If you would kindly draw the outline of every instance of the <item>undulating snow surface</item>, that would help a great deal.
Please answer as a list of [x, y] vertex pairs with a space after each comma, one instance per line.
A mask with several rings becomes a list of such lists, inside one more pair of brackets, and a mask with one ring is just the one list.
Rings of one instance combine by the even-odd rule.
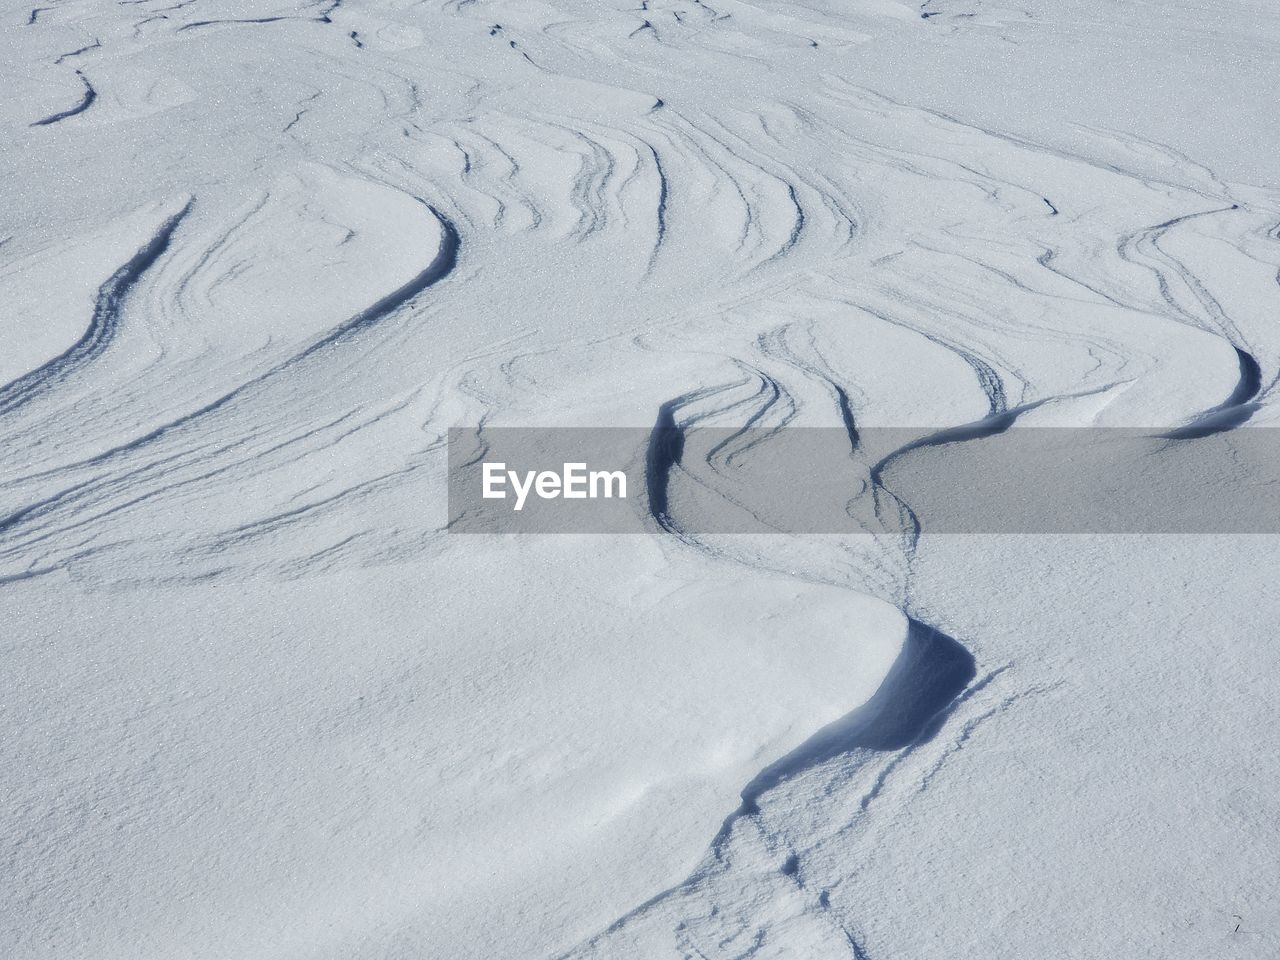
[[1266, 0], [927, 0], [322, 0], [48, 0], [2, 12], [0, 130], [0, 954], [7, 958], [909, 958], [1266, 957], [1280, 952], [1280, 728], [1275, 721], [1280, 544], [1273, 536], [930, 536], [927, 514], [919, 536], [697, 536], [655, 521], [645, 537], [450, 534], [445, 492], [451, 426], [841, 426], [869, 486], [892, 451], [863, 450], [859, 432], [882, 425], [997, 443], [1003, 430], [1027, 425], [1184, 429], [1178, 443], [1276, 424], [1280, 363], [1279, 10]]

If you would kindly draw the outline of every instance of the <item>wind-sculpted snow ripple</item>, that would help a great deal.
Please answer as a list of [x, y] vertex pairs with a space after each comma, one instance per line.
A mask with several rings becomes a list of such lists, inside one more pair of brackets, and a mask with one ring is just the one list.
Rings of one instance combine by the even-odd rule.
[[90, 322], [83, 336], [66, 351], [34, 370], [0, 388], [0, 416], [41, 393], [54, 388], [63, 380], [74, 375], [77, 370], [100, 356], [110, 343], [119, 325], [122, 306], [131, 289], [167, 248], [174, 232], [190, 208], [189, 202], [181, 210], [164, 221], [151, 239], [132, 257], [99, 289]]

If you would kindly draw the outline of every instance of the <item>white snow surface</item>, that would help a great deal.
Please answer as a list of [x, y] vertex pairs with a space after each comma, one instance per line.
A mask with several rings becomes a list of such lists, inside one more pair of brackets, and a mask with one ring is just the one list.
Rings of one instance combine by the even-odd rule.
[[1017, 418], [1019, 425], [1181, 427], [1234, 402], [1253, 428], [1276, 424], [1280, 364], [1279, 9], [1264, 0], [928, 0], [922, 6], [889, 0], [50, 0], [0, 15], [0, 646], [0, 955], [9, 958], [793, 958], [1266, 957], [1280, 953], [1280, 739], [1275, 707], [1280, 544], [1274, 536], [929, 536], [907, 538], [810, 536], [486, 536], [448, 532], [445, 435], [452, 426], [652, 426], [663, 409], [678, 423], [943, 428]]

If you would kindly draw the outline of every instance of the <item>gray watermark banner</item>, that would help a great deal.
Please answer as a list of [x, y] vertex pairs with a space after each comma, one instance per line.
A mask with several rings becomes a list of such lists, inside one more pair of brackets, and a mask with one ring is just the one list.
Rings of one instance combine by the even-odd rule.
[[1280, 533], [1280, 428], [1243, 428], [1189, 438], [1153, 430], [1106, 428], [994, 428], [988, 425], [933, 430], [912, 428], [706, 427], [661, 424], [654, 428], [456, 428], [448, 437], [448, 530], [458, 533], [643, 533], [663, 530], [690, 536], [701, 534]]

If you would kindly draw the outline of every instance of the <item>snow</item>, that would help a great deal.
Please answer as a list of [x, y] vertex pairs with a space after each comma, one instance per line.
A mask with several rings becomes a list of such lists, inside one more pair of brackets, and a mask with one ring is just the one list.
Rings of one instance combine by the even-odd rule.
[[[233, 600], [207, 588], [179, 586], [98, 595], [63, 580], [56, 595], [29, 582], [6, 591], [4, 616], [34, 624], [10, 650], [11, 716], [25, 719], [5, 748], [26, 761], [27, 776], [10, 784], [11, 804], [33, 824], [14, 877], [28, 892], [19, 928], [50, 939], [17, 941], [29, 953], [251, 955], [348, 952], [411, 935], [427, 951], [448, 943], [495, 950], [543, 911], [561, 923], [606, 922], [668, 880], [672, 867], [687, 868], [765, 757], [783, 754], [872, 691], [899, 652], [906, 625], [893, 606], [832, 588], [757, 577], [711, 583], [670, 574], [658, 548], [547, 537], [514, 548], [481, 538], [460, 557], [275, 583], [238, 585]], [[555, 583], [521, 584], [520, 566], [558, 570]], [[585, 881], [621, 862], [629, 866], [606, 892]], [[97, 832], [91, 868], [85, 865], [85, 819]], [[489, 916], [496, 899], [515, 915], [502, 922]], [[789, 638], [780, 643], [776, 625], [785, 612]]]
[[[1280, 949], [1280, 810], [1273, 700], [1276, 536], [1178, 533], [939, 533], [949, 475], [977, 495], [984, 463], [1015, 462], [1028, 427], [1150, 430], [1128, 482], [1168, 512], [1179, 499], [1160, 484], [1276, 487], [1266, 445], [1280, 373], [1280, 197], [1270, 176], [1280, 131], [1273, 100], [1280, 17], [1262, 0], [1113, 4], [1097, 0], [805, 0], [329, 0], [66, 2], [4, 13], [0, 45], [0, 629], [5, 677], [0, 705], [0, 954], [28, 958], [686, 957], [1261, 957]], [[630, 427], [647, 494], [629, 500], [640, 534], [460, 534], [447, 506], [449, 432]], [[754, 519], [846, 514], [860, 495], [906, 525], [893, 535], [716, 533], [699, 505], [746, 488], [803, 426], [833, 441], [812, 459], [849, 491], [814, 504], [785, 488]], [[1051, 463], [1028, 482], [992, 477], [986, 495], [1055, 490]], [[654, 426], [686, 442], [686, 459], [645, 457]], [[1235, 530], [1250, 528], [1249, 502], [1222, 494]], [[704, 439], [737, 436], [726, 456]]]

